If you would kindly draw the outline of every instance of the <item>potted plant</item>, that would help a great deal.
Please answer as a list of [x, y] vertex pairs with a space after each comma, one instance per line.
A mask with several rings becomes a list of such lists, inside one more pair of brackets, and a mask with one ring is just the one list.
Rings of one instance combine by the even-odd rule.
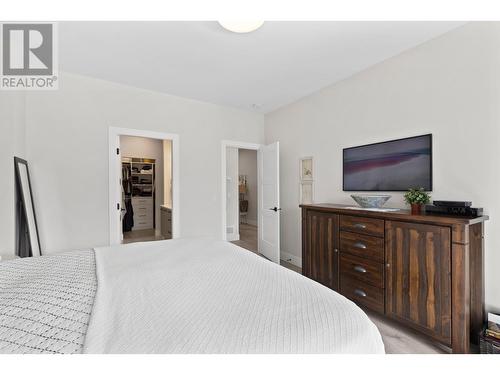
[[429, 203], [431, 198], [430, 194], [428, 194], [422, 187], [417, 189], [409, 189], [409, 191], [405, 193], [404, 198], [407, 204], [411, 205], [411, 211], [412, 215], [417, 215], [421, 214], [422, 206]]

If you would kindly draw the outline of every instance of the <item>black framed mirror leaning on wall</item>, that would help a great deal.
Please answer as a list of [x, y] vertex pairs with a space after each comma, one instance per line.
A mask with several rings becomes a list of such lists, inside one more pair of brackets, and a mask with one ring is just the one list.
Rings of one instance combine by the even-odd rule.
[[16, 255], [22, 257], [41, 256], [41, 249], [32, 192], [28, 164], [26, 160], [14, 156], [15, 176], [15, 183], [16, 205], [15, 209], [16, 213]]

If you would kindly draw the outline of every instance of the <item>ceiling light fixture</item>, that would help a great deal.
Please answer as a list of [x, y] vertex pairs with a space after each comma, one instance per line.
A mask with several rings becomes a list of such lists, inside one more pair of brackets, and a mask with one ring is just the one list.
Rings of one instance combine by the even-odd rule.
[[263, 25], [264, 21], [250, 21], [218, 21], [221, 26], [225, 29], [232, 32], [239, 33], [249, 33], [254, 31], [258, 29]]

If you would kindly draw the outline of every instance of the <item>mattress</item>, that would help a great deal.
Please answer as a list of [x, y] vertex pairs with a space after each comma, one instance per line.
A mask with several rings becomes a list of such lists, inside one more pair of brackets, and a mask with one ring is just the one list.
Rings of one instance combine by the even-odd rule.
[[[227, 242], [204, 239], [179, 239], [99, 248], [79, 253], [80, 260], [68, 266], [65, 259], [75, 255], [71, 253], [45, 257], [43, 267], [35, 258], [6, 262], [30, 264], [28, 273], [22, 279], [27, 280], [34, 269], [47, 267], [47, 263], [66, 264], [63, 268], [71, 267], [74, 271], [57, 276], [58, 280], [78, 280], [72, 287], [82, 287], [83, 300], [91, 310], [69, 304], [62, 306], [38, 306], [37, 309], [62, 317], [56, 322], [47, 322], [48, 316], [34, 312], [32, 303], [44, 304], [40, 297], [27, 297], [27, 301], [17, 301], [16, 313], [33, 322], [50, 325], [79, 332], [81, 336], [68, 338], [61, 333], [57, 336], [73, 344], [65, 346], [55, 340], [39, 346], [41, 330], [36, 330], [20, 344], [18, 336], [12, 334], [20, 322], [8, 320], [9, 329], [0, 330], [0, 351], [7, 352], [37, 352], [32, 346], [43, 352], [102, 353], [384, 353], [384, 347], [378, 330], [361, 309], [339, 294], [307, 278]], [[43, 293], [51, 295], [55, 276], [46, 270], [38, 272], [37, 280], [48, 285]], [[10, 280], [8, 284], [9, 296], [15, 296], [17, 291], [23, 291], [28, 285]], [[5, 320], [5, 311], [0, 309], [0, 326]], [[16, 266], [16, 273], [24, 273], [23, 267]], [[0, 281], [5, 280], [3, 267], [0, 271]], [[6, 303], [1, 293], [0, 304]], [[62, 319], [71, 316], [71, 321]], [[4, 286], [0, 285], [3, 294]]]

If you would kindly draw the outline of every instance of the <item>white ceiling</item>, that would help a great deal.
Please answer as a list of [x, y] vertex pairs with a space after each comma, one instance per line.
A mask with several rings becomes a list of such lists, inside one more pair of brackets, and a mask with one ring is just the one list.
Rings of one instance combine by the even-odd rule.
[[249, 34], [235, 34], [222, 29], [217, 22], [177, 22], [59, 22], [59, 36], [60, 70], [71, 72], [179, 96], [266, 113], [285, 105], [365, 69], [377, 63], [459, 26], [463, 24], [459, 22], [267, 22], [258, 30]]

